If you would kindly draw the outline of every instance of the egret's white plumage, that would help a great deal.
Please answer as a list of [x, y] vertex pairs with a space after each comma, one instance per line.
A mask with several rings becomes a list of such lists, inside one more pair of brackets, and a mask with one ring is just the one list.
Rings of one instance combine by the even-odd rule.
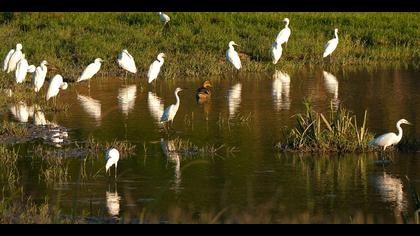
[[276, 41], [272, 43], [271, 54], [273, 64], [277, 64], [278, 60], [281, 58], [282, 52], [282, 48], [281, 44], [280, 44]]
[[43, 60], [40, 65], [41, 66], [36, 67], [36, 69], [34, 73], [32, 75], [32, 82], [35, 92], [39, 92], [43, 85], [44, 84], [47, 73], [47, 66], [48, 64], [46, 60]]
[[162, 103], [162, 99], [158, 97], [155, 93], [149, 91], [148, 94], [148, 104], [149, 110], [152, 116], [158, 124], [160, 122], [160, 118], [161, 118], [164, 111], [164, 104]]
[[11, 57], [15, 51], [15, 49], [11, 49], [6, 56], [4, 60], [3, 69], [3, 71], [7, 71], [9, 63]]
[[336, 28], [334, 32], [335, 37], [327, 42], [325, 45], [325, 49], [323, 54], [323, 58], [324, 58], [332, 54], [332, 53], [336, 48], [338, 44], [338, 29]]
[[374, 139], [370, 141], [369, 142], [370, 145], [374, 145], [378, 146], [383, 147], [384, 150], [389, 146], [396, 144], [398, 144], [402, 138], [403, 132], [402, 128], [401, 127], [400, 128], [401, 124], [406, 124], [411, 125], [411, 123], [404, 119], [401, 119], [397, 122], [396, 126], [398, 130], [398, 135], [392, 132], [381, 135]]
[[23, 83], [25, 80], [26, 76], [28, 72], [33, 73], [35, 70], [35, 66], [33, 65], [29, 66], [28, 62], [25, 58], [25, 57], [24, 53], [21, 59], [17, 64], [17, 67], [15, 73], [15, 79], [17, 83]]
[[9, 61], [8, 62], [7, 73], [12, 72], [16, 70], [17, 63], [19, 62], [22, 57], [22, 51], [21, 51], [23, 47], [22, 44], [18, 43], [14, 52], [10, 57]]
[[118, 55], [117, 61], [120, 67], [132, 73], [136, 73], [137, 71], [137, 70], [133, 56], [125, 49]]
[[160, 119], [160, 122], [167, 122], [171, 121], [172, 124], [173, 122], [173, 120], [179, 108], [180, 103], [180, 99], [178, 95], [179, 92], [183, 90], [182, 89], [178, 87], [175, 91], [174, 93], [176, 98], [176, 104], [173, 104], [167, 107], [164, 111]]
[[57, 74], [51, 79], [48, 90], [46, 96], [46, 100], [48, 101], [49, 99], [58, 95], [60, 89], [64, 89], [67, 88], [67, 83], [65, 82], [63, 82], [63, 78], [61, 75]]
[[289, 27], [288, 28], [289, 23], [289, 19], [288, 18], [284, 18], [285, 26], [285, 28], [281, 30], [277, 36], [275, 41], [279, 44], [282, 45], [284, 42], [287, 45], [288, 40], [291, 34], [291, 31]]
[[165, 24], [169, 22], [170, 21], [170, 17], [164, 13], [160, 12], [159, 11], [160, 21]]
[[48, 125], [49, 123], [49, 122], [46, 118], [44, 113], [41, 108], [40, 108], [38, 104], [35, 104], [34, 107], [34, 115], [33, 124], [37, 126], [42, 125]]
[[147, 76], [148, 78], [148, 83], [150, 83], [157, 78], [158, 75], [160, 71], [161, 66], [163, 65], [164, 61], [165, 54], [163, 53], [159, 53], [156, 60], [150, 65]]
[[81, 81], [90, 79], [100, 70], [101, 66], [101, 62], [103, 62], [104, 61], [100, 58], [96, 58], [93, 63], [89, 64], [85, 69], [80, 76], [76, 81], [76, 82], [80, 82]]
[[134, 109], [135, 102], [137, 94], [137, 87], [134, 83], [134, 85], [125, 86], [125, 87], [119, 89], [118, 96], [118, 102], [119, 106], [122, 111], [123, 114], [127, 116], [129, 112], [133, 109]]
[[226, 54], [226, 59], [231, 63], [232, 63], [235, 68], [239, 70], [241, 67], [241, 62], [238, 54], [235, 50], [233, 46], [236, 45], [234, 41], [230, 41], [229, 44], [229, 49], [227, 49]]
[[115, 178], [117, 175], [117, 164], [119, 160], [119, 152], [117, 149], [113, 148], [107, 150], [105, 157], [106, 163], [105, 168], [107, 173], [109, 170], [111, 166], [112, 168], [112, 165], [115, 165]]

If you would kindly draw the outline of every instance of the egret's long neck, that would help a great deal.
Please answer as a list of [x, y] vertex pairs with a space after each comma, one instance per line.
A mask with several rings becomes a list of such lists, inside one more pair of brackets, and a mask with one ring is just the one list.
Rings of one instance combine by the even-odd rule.
[[180, 99], [178, 95], [178, 92], [180, 91], [176, 91], [175, 93], [176, 99], [176, 104], [174, 104], [178, 107], [180, 103]]
[[338, 33], [339, 32], [335, 31], [335, 37], [338, 41]]
[[398, 130], [398, 135], [397, 136], [398, 140], [401, 140], [403, 133], [403, 131], [400, 125], [402, 124], [399, 122], [398, 122], [396, 126]]
[[164, 58], [162, 57], [157, 57], [158, 62], [162, 65], [164, 62]]
[[288, 20], [285, 25], [285, 28], [288, 28], [289, 22]]

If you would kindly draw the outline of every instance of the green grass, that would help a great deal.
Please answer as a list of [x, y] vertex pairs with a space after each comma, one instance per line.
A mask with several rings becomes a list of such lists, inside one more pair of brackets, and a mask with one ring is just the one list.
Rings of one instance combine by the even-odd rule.
[[137, 77], [145, 77], [149, 66], [160, 51], [167, 55], [161, 76], [166, 79], [182, 76], [190, 76], [213, 75], [231, 71], [232, 66], [225, 62], [225, 52], [229, 41], [233, 40], [240, 45], [237, 49], [241, 55], [243, 63], [243, 71], [263, 71], [272, 70], [269, 49], [277, 34], [284, 26], [282, 20], [287, 16], [290, 20], [291, 36], [278, 65], [284, 68], [320, 64], [325, 43], [333, 37], [333, 28], [339, 28], [339, 46], [333, 54], [332, 66], [398, 66], [405, 65], [418, 66], [420, 55], [420, 15], [416, 13], [354, 13], [350, 12], [312, 13], [227, 13], [223, 12], [213, 13], [170, 13], [171, 22], [163, 29], [157, 13], [4, 13], [0, 14], [0, 26], [2, 46], [0, 52], [2, 57], [19, 42], [23, 44], [23, 50], [31, 64], [38, 64], [45, 59], [50, 63], [48, 77], [58, 73], [71, 80], [76, 79], [83, 69], [98, 56], [106, 60], [101, 70], [101, 75], [113, 75], [124, 74], [118, 67], [116, 61], [117, 54], [123, 49], [127, 49], [134, 56], [139, 71]]
[[330, 111], [330, 115], [326, 117], [324, 114], [316, 112], [312, 107], [310, 102], [304, 101], [305, 108], [306, 112], [303, 114], [296, 114], [297, 126], [290, 131], [285, 140], [287, 141], [278, 143], [276, 147], [283, 150], [292, 151], [300, 151], [305, 152], [310, 151], [333, 152], [364, 152], [373, 150], [373, 147], [368, 145], [368, 141], [373, 138], [373, 134], [369, 132], [366, 126], [367, 118], [367, 110], [361, 123], [358, 123], [355, 116], [345, 109], [340, 107], [335, 111], [331, 103]]
[[4, 135], [9, 136], [19, 136], [19, 137], [27, 135], [28, 130], [26, 126], [27, 125], [17, 123], [15, 122], [11, 122], [7, 120], [3, 120], [0, 125], [0, 136]]

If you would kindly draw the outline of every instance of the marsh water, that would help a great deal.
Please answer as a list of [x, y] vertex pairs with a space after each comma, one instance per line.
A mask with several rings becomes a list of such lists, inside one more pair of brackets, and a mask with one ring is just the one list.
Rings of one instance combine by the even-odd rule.
[[[368, 128], [376, 134], [392, 131], [396, 132], [395, 124], [401, 117], [409, 120], [414, 126], [403, 126], [404, 139], [417, 138], [420, 133], [420, 71], [385, 69], [346, 71], [324, 71], [320, 69], [302, 70], [260, 74], [228, 74], [220, 77], [167, 79], [159, 77], [155, 85], [147, 85], [145, 76], [113, 78], [96, 77], [89, 82], [70, 85], [68, 89], [60, 92], [57, 102], [70, 105], [67, 111], [45, 113], [46, 119], [68, 128], [69, 146], [92, 137], [99, 141], [127, 140], [136, 146], [136, 154], [121, 157], [118, 166], [118, 177], [114, 179], [114, 167], [109, 177], [104, 171], [104, 155], [85, 157], [59, 157], [65, 159], [66, 176], [47, 181], [40, 168], [30, 157], [32, 144], [19, 144], [27, 153], [27, 163], [18, 165], [19, 181], [25, 194], [40, 203], [48, 198], [48, 203], [58, 207], [63, 214], [76, 217], [88, 217], [91, 222], [110, 222], [181, 223], [185, 222], [266, 223], [312, 222], [331, 223], [400, 223], [404, 213], [412, 223], [415, 209], [407, 178], [420, 191], [420, 153], [391, 151], [384, 157], [377, 153], [361, 154], [296, 154], [281, 152], [274, 147], [287, 131], [296, 125], [294, 114], [304, 111], [303, 98], [309, 98], [317, 111], [327, 113], [331, 104], [335, 108], [340, 105], [353, 112], [359, 119], [363, 118], [364, 110], [368, 110]], [[186, 88], [179, 93], [181, 103], [172, 128], [167, 131], [157, 122], [165, 106], [175, 103], [174, 91], [176, 87]], [[181, 140], [197, 147], [221, 147], [216, 153], [178, 153], [172, 142]], [[195, 98], [195, 91], [205, 79], [211, 80], [213, 93], [210, 103], [198, 104]], [[2, 114], [3, 118], [19, 120], [12, 112]], [[8, 185], [3, 178], [0, 187]], [[377, 162], [385, 157], [389, 162]], [[34, 122], [30, 116], [25, 122]]]

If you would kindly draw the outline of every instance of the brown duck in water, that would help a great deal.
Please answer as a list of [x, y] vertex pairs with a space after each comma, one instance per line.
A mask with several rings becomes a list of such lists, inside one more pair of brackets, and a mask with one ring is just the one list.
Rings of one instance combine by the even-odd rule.
[[210, 82], [210, 81], [207, 80], [203, 82], [202, 87], [198, 88], [196, 94], [196, 98], [198, 102], [203, 102], [209, 100], [211, 96], [211, 92], [209, 88], [213, 87], [212, 86]]

